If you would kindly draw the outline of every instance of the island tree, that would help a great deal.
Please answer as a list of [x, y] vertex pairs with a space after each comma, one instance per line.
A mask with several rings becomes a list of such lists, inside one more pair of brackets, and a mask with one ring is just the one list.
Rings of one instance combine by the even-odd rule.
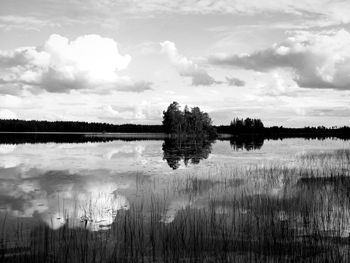
[[189, 110], [187, 104], [182, 112], [180, 106], [177, 102], [172, 102], [168, 107], [166, 111], [163, 111], [163, 128], [166, 133], [171, 135], [175, 137], [208, 137], [212, 138], [216, 136], [216, 131], [212, 124], [212, 121], [208, 114], [209, 113], [202, 112], [199, 107], [194, 107]]

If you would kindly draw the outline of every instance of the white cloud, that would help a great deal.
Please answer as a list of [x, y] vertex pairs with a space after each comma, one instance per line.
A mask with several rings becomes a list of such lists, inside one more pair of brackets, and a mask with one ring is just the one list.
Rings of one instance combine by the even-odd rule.
[[296, 32], [281, 43], [275, 44], [270, 48], [249, 54], [222, 56], [217, 56], [210, 59], [213, 64], [238, 67], [260, 71], [269, 71], [278, 68], [284, 68], [290, 70], [294, 76], [294, 80], [300, 87], [313, 88], [317, 88], [350, 89], [350, 33], [344, 29], [337, 31], [324, 31], [316, 33], [303, 31]]
[[142, 101], [136, 104], [129, 102], [128, 106], [112, 105], [105, 105], [101, 107], [102, 113], [100, 114], [106, 117], [104, 118], [111, 118], [131, 122], [148, 121], [155, 121], [159, 122], [161, 117], [163, 108], [159, 107], [155, 102], [151, 103], [148, 101]]
[[2, 109], [4, 110], [0, 110], [0, 119], [16, 119], [18, 118], [16, 114], [13, 112], [7, 109]]
[[8, 84], [21, 84], [21, 88], [39, 89], [43, 89], [50, 92], [67, 92], [71, 90], [84, 89], [92, 90], [96, 92], [103, 91], [115, 90], [139, 92], [149, 89], [151, 83], [142, 81], [136, 82], [130, 79], [130, 77], [119, 75], [121, 70], [126, 69], [131, 60], [131, 55], [120, 55], [117, 44], [113, 39], [108, 38], [104, 38], [98, 35], [85, 35], [71, 41], [64, 37], [55, 34], [50, 36], [44, 45], [40, 47], [24, 47], [9, 51], [0, 51], [0, 76], [1, 84], [7, 84], [6, 89], [8, 91]]
[[180, 76], [187, 77], [192, 77], [192, 85], [196, 86], [200, 85], [209, 86], [218, 82], [212, 77], [203, 69], [191, 60], [184, 56], [179, 53], [174, 43], [170, 41], [165, 41], [160, 43], [163, 53], [167, 54], [171, 62], [176, 68]]

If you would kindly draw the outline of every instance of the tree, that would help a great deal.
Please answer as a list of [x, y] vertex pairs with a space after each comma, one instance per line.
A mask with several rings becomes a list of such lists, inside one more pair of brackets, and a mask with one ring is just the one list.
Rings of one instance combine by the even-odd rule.
[[181, 112], [179, 104], [176, 102], [172, 102], [168, 107], [166, 111], [163, 111], [163, 121], [164, 131], [169, 134], [180, 134], [183, 132], [183, 128], [184, 118], [183, 113]]
[[201, 111], [199, 107], [194, 107], [190, 110], [186, 104], [184, 111], [181, 111], [178, 103], [173, 101], [168, 107], [166, 111], [163, 111], [163, 123], [164, 131], [169, 134], [176, 136], [207, 137], [211, 137], [211, 138], [216, 136], [216, 131], [212, 125], [212, 121], [207, 113]]

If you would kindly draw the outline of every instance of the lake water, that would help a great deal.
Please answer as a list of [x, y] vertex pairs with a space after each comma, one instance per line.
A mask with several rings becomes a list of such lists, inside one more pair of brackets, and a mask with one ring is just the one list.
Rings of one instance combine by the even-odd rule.
[[[68, 223], [73, 227], [78, 226], [87, 216], [91, 219], [88, 227], [92, 230], [107, 228], [113, 221], [117, 212], [129, 208], [132, 204], [148, 198], [152, 195], [160, 195], [166, 193], [167, 199], [163, 222], [170, 222], [175, 218], [178, 211], [194, 203], [188, 192], [173, 192], [173, 184], [187, 178], [196, 178], [202, 182], [223, 180], [223, 171], [236, 171], [234, 176], [238, 181], [241, 172], [249, 167], [253, 169], [264, 167], [287, 167], [291, 169], [301, 165], [300, 157], [311, 153], [325, 154], [339, 150], [350, 149], [350, 142], [336, 139], [315, 140], [297, 139], [286, 139], [284, 140], [263, 140], [252, 142], [243, 141], [187, 142], [152, 140], [92, 142], [78, 143], [40, 143], [0, 144], [0, 212], [3, 218], [20, 220], [22, 222], [42, 222], [54, 230]], [[276, 194], [284, 188], [283, 182], [270, 184], [265, 179], [264, 186], [272, 194]], [[197, 198], [197, 204], [203, 204], [215, 184], [208, 184]], [[262, 190], [256, 187], [256, 177], [254, 177], [254, 190], [249, 181], [245, 184], [255, 194]]]

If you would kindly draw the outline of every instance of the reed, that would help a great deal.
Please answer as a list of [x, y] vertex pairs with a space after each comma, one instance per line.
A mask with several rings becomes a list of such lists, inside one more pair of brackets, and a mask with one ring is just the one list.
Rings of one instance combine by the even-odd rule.
[[[216, 167], [204, 174], [191, 174], [182, 178], [172, 178], [161, 193], [153, 191], [159, 182], [155, 182], [146, 192], [143, 180], [137, 179], [139, 184], [137, 188], [139, 198], [126, 209], [118, 211], [113, 222], [108, 228], [102, 227], [100, 231], [90, 231], [86, 224], [71, 225], [67, 217], [64, 226], [54, 230], [47, 225], [37, 223], [25, 228], [20, 222], [9, 228], [7, 216], [0, 223], [1, 230], [0, 241], [0, 262], [7, 262], [349, 262], [350, 240], [350, 179], [349, 175], [350, 153], [347, 149], [339, 151], [297, 156], [293, 163], [287, 166], [275, 163], [252, 167]], [[92, 199], [89, 204], [95, 204]]]

